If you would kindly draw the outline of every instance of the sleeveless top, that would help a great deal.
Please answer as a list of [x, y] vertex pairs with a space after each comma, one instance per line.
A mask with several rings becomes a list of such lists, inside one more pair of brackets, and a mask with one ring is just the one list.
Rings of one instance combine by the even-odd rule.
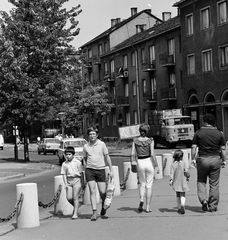
[[142, 141], [137, 138], [133, 140], [135, 145], [136, 152], [139, 159], [141, 158], [143, 158], [141, 159], [146, 158], [151, 156], [151, 144], [153, 139], [148, 139], [150, 138], [146, 139], [148, 140]]

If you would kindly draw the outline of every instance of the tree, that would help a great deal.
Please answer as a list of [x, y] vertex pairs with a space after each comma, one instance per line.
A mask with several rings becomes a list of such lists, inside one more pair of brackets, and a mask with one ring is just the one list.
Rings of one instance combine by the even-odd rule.
[[76, 18], [81, 12], [79, 5], [69, 10], [63, 9], [63, 4], [69, 0], [8, 0], [15, 6], [10, 12], [10, 14], [0, 11], [1, 17], [0, 22], [1, 26], [0, 47], [0, 117], [2, 122], [9, 123], [18, 127], [23, 131], [25, 142], [24, 159], [28, 161], [29, 159], [27, 139], [28, 130], [34, 121], [45, 121], [48, 112], [51, 107], [57, 110], [65, 101], [68, 96], [66, 85], [67, 79], [72, 75], [75, 70], [74, 66], [76, 62], [75, 57], [75, 50], [70, 43], [79, 33], [78, 22]]
[[109, 104], [108, 94], [106, 90], [106, 86], [104, 85], [100, 85], [94, 86], [90, 83], [86, 88], [79, 93], [79, 97], [78, 108], [80, 113], [83, 114], [88, 114], [89, 118], [89, 123], [92, 124], [94, 119], [94, 117], [93, 119], [94, 114], [100, 115], [104, 115], [109, 111], [110, 111], [113, 104]]

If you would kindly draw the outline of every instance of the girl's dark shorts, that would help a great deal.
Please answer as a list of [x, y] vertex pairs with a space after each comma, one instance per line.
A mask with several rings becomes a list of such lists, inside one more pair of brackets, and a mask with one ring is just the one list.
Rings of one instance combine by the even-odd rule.
[[86, 168], [85, 173], [86, 180], [87, 182], [91, 181], [100, 182], [105, 182], [106, 180], [106, 178], [105, 169], [96, 169]]

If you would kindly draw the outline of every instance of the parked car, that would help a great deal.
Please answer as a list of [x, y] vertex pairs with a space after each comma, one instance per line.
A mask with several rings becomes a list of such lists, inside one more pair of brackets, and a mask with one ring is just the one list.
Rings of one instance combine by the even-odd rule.
[[41, 142], [39, 143], [38, 144], [38, 154], [43, 153], [45, 155], [47, 153], [51, 153], [55, 154], [57, 153], [60, 146], [60, 142], [59, 139], [55, 138], [43, 138]]
[[4, 148], [4, 139], [2, 134], [0, 134], [0, 147], [2, 151]]
[[60, 144], [60, 148], [58, 149], [59, 165], [60, 163], [60, 167], [65, 160], [66, 160], [65, 157], [64, 152], [66, 147], [70, 146], [74, 147], [75, 151], [75, 156], [79, 158], [79, 160], [81, 160], [83, 155], [83, 147], [86, 142], [87, 144], [87, 141], [83, 138], [65, 138], [67, 139], [63, 139]]

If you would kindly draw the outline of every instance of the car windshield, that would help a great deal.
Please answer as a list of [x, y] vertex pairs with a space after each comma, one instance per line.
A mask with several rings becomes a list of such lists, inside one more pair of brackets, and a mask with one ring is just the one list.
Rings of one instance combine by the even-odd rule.
[[65, 142], [65, 147], [71, 146], [74, 147], [83, 147], [86, 142], [85, 140], [79, 140], [77, 141], [69, 141]]
[[61, 142], [57, 139], [47, 139], [46, 138], [45, 143], [58, 143], [59, 144]]

